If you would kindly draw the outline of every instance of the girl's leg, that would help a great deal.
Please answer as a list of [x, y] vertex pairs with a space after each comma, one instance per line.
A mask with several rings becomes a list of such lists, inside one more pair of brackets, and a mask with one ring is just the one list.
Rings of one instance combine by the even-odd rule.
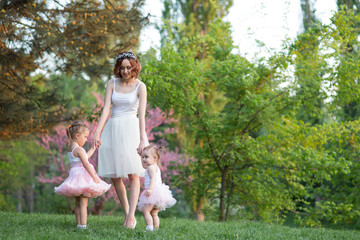
[[81, 225], [85, 225], [86, 227], [87, 221], [87, 214], [88, 198], [86, 197], [80, 197], [80, 223]]
[[115, 190], [117, 194], [119, 200], [123, 208], [125, 215], [124, 225], [125, 225], [129, 211], [129, 205], [127, 197], [126, 188], [121, 178], [113, 178], [111, 179], [114, 185]]
[[152, 217], [153, 221], [153, 224], [154, 228], [158, 229], [159, 227], [160, 221], [158, 215], [159, 209], [153, 208], [150, 213]]
[[136, 175], [131, 174], [127, 176], [129, 176], [130, 183], [130, 187], [129, 206], [129, 211], [126, 222], [126, 226], [129, 228], [133, 228], [135, 224], [135, 213], [138, 200], [140, 191], [140, 180], [138, 176]]
[[142, 212], [145, 220], [146, 226], [146, 230], [151, 230], [152, 232], [154, 224], [153, 222], [153, 218], [151, 214], [152, 209], [153, 211], [154, 205], [144, 205], [142, 209]]
[[76, 204], [75, 205], [75, 214], [77, 225], [78, 225], [82, 224], [80, 222], [80, 197], [75, 197]]

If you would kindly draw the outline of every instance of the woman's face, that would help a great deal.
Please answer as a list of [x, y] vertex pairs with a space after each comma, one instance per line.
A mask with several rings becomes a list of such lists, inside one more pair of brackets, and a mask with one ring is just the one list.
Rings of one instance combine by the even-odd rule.
[[124, 59], [122, 62], [120, 69], [120, 71], [122, 78], [127, 80], [131, 78], [132, 77], [131, 75], [131, 71], [132, 67], [129, 60], [128, 59]]

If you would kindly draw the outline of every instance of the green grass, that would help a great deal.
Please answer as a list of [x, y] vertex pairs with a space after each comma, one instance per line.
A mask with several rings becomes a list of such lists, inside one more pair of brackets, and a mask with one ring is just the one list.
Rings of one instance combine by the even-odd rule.
[[161, 219], [160, 230], [153, 232], [145, 232], [145, 223], [142, 216], [138, 215], [137, 218], [138, 223], [135, 230], [126, 229], [121, 226], [122, 218], [115, 216], [88, 216], [88, 230], [77, 230], [73, 215], [35, 214], [23, 214], [4, 212], [0, 212], [0, 239], [99, 239], [103, 240], [108, 239], [272, 239], [276, 240], [281, 239], [312, 239], [321, 240], [342, 239], [347, 240], [356, 239], [360, 239], [360, 231], [350, 230], [332, 230], [326, 229], [294, 228], [267, 224], [263, 223], [244, 221], [220, 223], [218, 222], [198, 222], [186, 219], [170, 218], [165, 218]]

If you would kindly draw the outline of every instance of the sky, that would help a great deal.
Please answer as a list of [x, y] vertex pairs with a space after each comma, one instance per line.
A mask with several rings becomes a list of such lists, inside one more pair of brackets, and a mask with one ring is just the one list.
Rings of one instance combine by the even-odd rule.
[[[231, 23], [233, 32], [232, 36], [235, 44], [238, 48], [238, 53], [248, 56], [251, 58], [256, 56], [267, 56], [267, 51], [259, 50], [258, 43], [259, 41], [265, 44], [265, 48], [271, 51], [281, 50], [282, 41], [288, 38], [294, 39], [302, 30], [302, 18], [300, 0], [234, 0], [234, 3], [225, 19]], [[143, 30], [140, 36], [140, 52], [144, 52], [153, 47], [158, 50], [160, 46], [160, 34], [152, 24]], [[314, 3], [315, 13], [318, 19], [325, 24], [329, 24], [333, 12], [337, 10], [336, 0], [312, 0]], [[161, 24], [162, 0], [146, 0], [143, 10], [144, 14], [151, 13], [150, 22]]]

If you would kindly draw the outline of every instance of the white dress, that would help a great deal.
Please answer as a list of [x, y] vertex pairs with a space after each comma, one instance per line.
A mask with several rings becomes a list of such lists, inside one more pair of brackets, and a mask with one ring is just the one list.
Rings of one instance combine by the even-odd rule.
[[[115, 92], [115, 82], [121, 80], [115, 78], [112, 96], [112, 112], [111, 117], [106, 124], [101, 136], [101, 141], [102, 143], [98, 150], [98, 175], [103, 177], [112, 178], [119, 178], [117, 177], [127, 178], [129, 174], [132, 174], [143, 177], [145, 172], [144, 168], [142, 166], [140, 157], [137, 152], [137, 148], [140, 142], [140, 137], [139, 120], [137, 116], [139, 104], [138, 88], [142, 82], [138, 83], [134, 91], [127, 93]], [[147, 144], [148, 146], [148, 140], [146, 139]]]
[[[55, 188], [55, 192], [61, 196], [70, 197], [74, 197], [83, 196], [93, 198], [97, 197], [101, 195], [110, 189], [111, 185], [101, 180], [98, 184], [96, 183], [88, 172], [84, 167], [79, 157], [74, 157], [73, 152], [77, 146], [70, 152], [68, 152], [69, 162], [70, 160], [71, 167], [68, 178], [59, 186]], [[94, 169], [95, 174], [96, 174], [93, 164], [89, 163], [90, 167]], [[86, 153], [86, 158], [88, 157]]]
[[151, 196], [146, 196], [146, 188], [147, 190], [150, 184], [151, 180], [151, 179], [146, 168], [145, 176], [145, 180], [144, 184], [145, 186], [145, 190], [141, 193], [137, 206], [139, 211], [143, 211], [142, 210], [145, 205], [154, 205], [154, 207], [160, 211], [162, 211], [175, 205], [176, 201], [173, 197], [168, 185], [164, 184], [161, 179], [161, 173], [160, 168], [156, 165], [157, 171], [154, 177], [155, 177], [155, 184], [150, 195]]

